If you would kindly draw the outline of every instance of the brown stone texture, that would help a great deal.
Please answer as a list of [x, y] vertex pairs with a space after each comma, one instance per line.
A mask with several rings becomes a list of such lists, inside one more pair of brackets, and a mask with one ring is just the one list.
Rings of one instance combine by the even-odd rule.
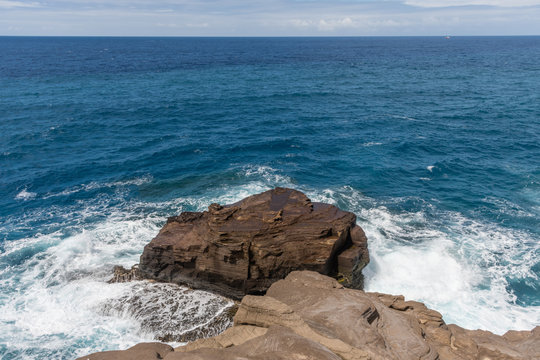
[[123, 351], [109, 351], [97, 353], [81, 357], [75, 360], [156, 360], [165, 358], [167, 354], [172, 353], [174, 349], [168, 345], [160, 343], [141, 343]]
[[350, 212], [343, 211], [332, 205], [312, 202], [301, 192], [285, 188], [276, 188], [260, 194], [254, 195], [232, 205], [211, 204], [205, 212], [185, 212], [169, 219], [159, 233], [145, 248], [140, 260], [139, 274], [146, 278], [178, 283], [217, 292], [239, 299], [246, 294], [263, 294], [271, 284], [295, 270], [310, 270], [328, 275], [339, 276], [344, 284], [357, 288], [362, 288], [362, 269], [368, 262], [367, 240], [361, 228], [356, 225], [356, 216]]
[[[216, 359], [233, 360], [309, 359], [334, 360], [387, 359], [406, 360], [410, 359], [471, 360], [540, 360], [540, 327], [527, 331], [510, 331], [501, 337], [486, 331], [471, 331], [452, 325], [446, 325], [439, 313], [416, 301], [405, 301], [404, 297], [375, 293], [366, 293], [360, 290], [345, 288], [334, 279], [311, 271], [295, 271], [269, 288], [265, 296], [245, 296], [234, 319], [235, 325], [216, 337], [198, 340], [164, 355], [164, 360], [205, 360]], [[107, 352], [98, 357], [84, 357], [80, 359], [103, 360], [127, 358], [116, 356], [122, 352]], [[151, 353], [144, 357], [131, 357], [140, 360], [155, 359]], [[126, 351], [133, 355], [133, 348]]]

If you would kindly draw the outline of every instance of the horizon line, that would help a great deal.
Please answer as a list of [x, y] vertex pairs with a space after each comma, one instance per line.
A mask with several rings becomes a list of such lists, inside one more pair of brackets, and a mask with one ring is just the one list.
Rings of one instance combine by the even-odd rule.
[[67, 38], [146, 38], [374, 38], [397, 37], [403, 38], [420, 37], [447, 37], [451, 38], [460, 37], [539, 37], [540, 34], [496, 35], [453, 35], [449, 34], [431, 35], [250, 35], [168, 35], [4, 35], [0, 34], [0, 37], [7, 37], [20, 38], [24, 37], [45, 38], [58, 38], [62, 37]]

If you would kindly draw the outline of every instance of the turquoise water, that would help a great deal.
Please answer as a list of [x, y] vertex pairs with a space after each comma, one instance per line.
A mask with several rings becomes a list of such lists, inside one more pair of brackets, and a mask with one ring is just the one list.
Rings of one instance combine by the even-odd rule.
[[149, 316], [133, 310], [134, 295], [144, 288], [165, 300], [158, 318], [182, 332], [194, 326], [185, 315], [197, 313], [201, 324], [228, 305], [227, 301], [202, 292], [189, 294], [175, 288], [144, 283], [107, 284], [113, 264], [131, 266], [168, 217], [186, 210], [203, 210], [212, 202], [229, 203], [278, 185], [304, 190], [313, 200], [329, 202], [356, 213], [368, 236], [372, 261], [366, 270], [367, 290], [399, 294], [424, 302], [440, 311], [447, 322], [502, 333], [509, 329], [529, 329], [540, 323], [540, 37], [354, 38], [0, 38], [0, 357], [4, 359], [68, 358], [94, 351], [121, 348], [160, 337], [155, 328], [145, 327]]

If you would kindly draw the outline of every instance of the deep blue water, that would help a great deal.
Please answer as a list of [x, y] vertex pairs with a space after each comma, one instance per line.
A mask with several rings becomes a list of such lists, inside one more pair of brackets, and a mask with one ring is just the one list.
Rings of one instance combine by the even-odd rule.
[[[314, 200], [331, 202], [356, 213], [369, 238], [372, 261], [366, 271], [368, 290], [402, 294], [424, 302], [442, 312], [447, 322], [502, 333], [509, 329], [528, 329], [540, 324], [540, 37], [246, 38], [0, 38], [0, 358], [69, 358], [98, 350], [123, 348], [141, 340], [151, 340], [157, 335], [141, 327], [144, 320], [121, 306], [139, 284], [106, 284], [113, 264], [131, 265], [167, 218], [184, 210], [201, 210], [213, 202], [228, 203], [275, 186], [293, 187], [305, 192]], [[223, 305], [209, 295], [200, 295], [188, 305], [214, 311]], [[103, 311], [104, 303], [119, 303], [117, 311]], [[162, 316], [172, 317], [165, 306]]]

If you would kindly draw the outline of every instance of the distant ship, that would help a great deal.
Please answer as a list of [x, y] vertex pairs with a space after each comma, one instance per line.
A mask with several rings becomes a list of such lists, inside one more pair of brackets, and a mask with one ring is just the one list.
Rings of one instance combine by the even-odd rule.
[[446, 34], [445, 39], [450, 39], [451, 37], [447, 35]]

